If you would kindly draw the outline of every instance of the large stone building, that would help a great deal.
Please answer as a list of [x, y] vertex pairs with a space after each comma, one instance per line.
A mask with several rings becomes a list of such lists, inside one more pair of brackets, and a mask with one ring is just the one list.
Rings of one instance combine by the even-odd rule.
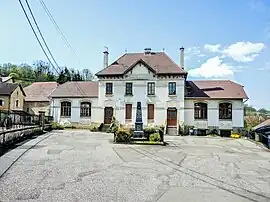
[[[143, 121], [144, 125], [152, 124], [155, 125], [164, 125], [174, 134], [178, 129], [179, 125], [185, 125], [194, 127], [203, 133], [208, 129], [214, 128], [218, 129], [223, 133], [229, 132], [230, 130], [244, 127], [244, 106], [243, 102], [248, 98], [242, 86], [231, 81], [226, 80], [212, 81], [187, 81], [187, 73], [184, 69], [184, 49], [180, 48], [180, 66], [172, 60], [163, 52], [152, 52], [150, 48], [141, 53], [126, 53], [109, 65], [108, 64], [108, 51], [104, 51], [104, 68], [95, 75], [99, 78], [97, 82], [78, 82], [68, 83], [61, 85], [51, 94], [52, 102], [52, 113], [56, 121], [82, 122], [87, 114], [87, 122], [93, 122], [109, 124], [113, 115], [121, 124], [134, 125], [136, 114], [136, 103], [141, 101]], [[92, 113], [86, 113], [87, 110]]]

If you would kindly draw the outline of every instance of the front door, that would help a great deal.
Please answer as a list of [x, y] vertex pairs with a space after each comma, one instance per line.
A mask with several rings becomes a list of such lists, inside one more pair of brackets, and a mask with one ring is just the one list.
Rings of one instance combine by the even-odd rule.
[[177, 126], [177, 109], [175, 108], [168, 108], [167, 111], [167, 126]]
[[104, 112], [104, 124], [110, 124], [112, 119], [113, 113], [113, 108], [111, 107], [105, 107]]

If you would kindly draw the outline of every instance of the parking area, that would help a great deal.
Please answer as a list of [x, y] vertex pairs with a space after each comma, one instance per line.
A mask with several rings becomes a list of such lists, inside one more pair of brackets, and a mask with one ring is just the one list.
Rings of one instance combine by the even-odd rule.
[[[138, 202], [143, 201], [190, 201], [194, 202], [201, 201], [235, 201], [270, 201], [270, 152], [263, 148], [247, 140], [241, 139], [194, 137], [165, 136], [165, 140], [170, 144], [166, 146], [152, 146], [116, 144], [112, 143], [113, 136], [108, 133], [95, 133], [84, 130], [53, 131], [50, 136], [25, 153], [5, 174], [0, 180], [0, 201], [82, 201], [134, 201]], [[0, 165], [6, 156], [0, 157]], [[16, 150], [22, 149], [19, 146]]]

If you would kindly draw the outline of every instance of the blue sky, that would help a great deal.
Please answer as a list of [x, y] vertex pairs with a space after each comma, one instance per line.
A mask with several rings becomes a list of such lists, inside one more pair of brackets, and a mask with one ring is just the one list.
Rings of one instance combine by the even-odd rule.
[[[129, 52], [140, 52], [146, 47], [151, 47], [153, 51], [161, 51], [164, 47], [166, 52], [174, 61], [179, 62], [179, 50], [180, 46], [185, 46], [185, 66], [189, 71], [189, 79], [231, 79], [245, 86], [245, 90], [250, 98], [249, 103], [258, 108], [265, 107], [270, 110], [270, 0], [229, 0], [225, 1], [217, 0], [200, 0], [186, 1], [182, 0], [156, 1], [152, 0], [146, 1], [140, 0], [132, 1], [116, 0], [112, 1], [104, 0], [44, 0], [59, 26], [77, 53], [80, 63], [74, 58], [72, 52], [68, 49], [46, 14], [38, 0], [29, 0], [30, 4], [46, 40], [52, 52], [60, 66], [67, 66], [71, 68], [88, 68], [94, 73], [102, 69], [104, 45], [109, 48], [109, 63], [116, 59], [127, 50]], [[17, 1], [0, 0], [0, 28], [0, 64], [9, 62], [18, 64], [23, 63], [31, 64], [36, 60], [46, 60], [35, 38]]]

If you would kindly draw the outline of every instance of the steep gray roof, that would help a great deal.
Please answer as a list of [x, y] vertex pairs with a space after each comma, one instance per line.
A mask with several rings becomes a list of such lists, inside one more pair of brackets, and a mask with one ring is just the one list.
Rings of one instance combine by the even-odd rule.
[[14, 90], [19, 86], [21, 89], [24, 95], [25, 95], [25, 93], [23, 89], [20, 84], [16, 83], [0, 83], [0, 95], [11, 95]]

